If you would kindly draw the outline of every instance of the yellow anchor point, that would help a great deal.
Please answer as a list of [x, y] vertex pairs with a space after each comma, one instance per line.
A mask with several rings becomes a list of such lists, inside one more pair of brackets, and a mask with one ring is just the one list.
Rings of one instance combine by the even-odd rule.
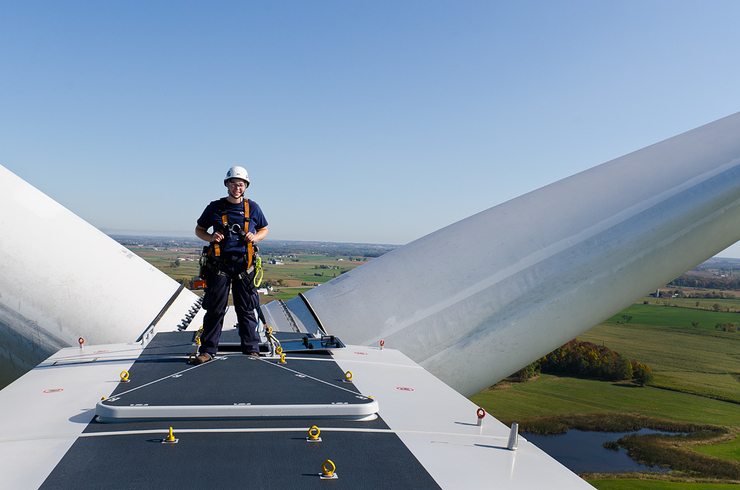
[[174, 437], [173, 429], [174, 428], [170, 427], [168, 436], [162, 441], [162, 443], [173, 444], [179, 442], [177, 441], [179, 440]]
[[319, 476], [323, 479], [335, 479], [339, 477], [335, 472], [336, 468], [335, 464], [330, 460], [326, 460], [322, 465], [322, 472]]
[[312, 426], [309, 430], [308, 432], [309, 436], [306, 440], [309, 442], [321, 442], [322, 440], [320, 436], [319, 438], [320, 431], [318, 427], [316, 426]]

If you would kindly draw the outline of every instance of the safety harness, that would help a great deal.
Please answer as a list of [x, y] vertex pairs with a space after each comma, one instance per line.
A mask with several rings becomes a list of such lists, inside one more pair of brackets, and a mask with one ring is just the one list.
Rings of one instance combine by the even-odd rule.
[[[200, 274], [201, 278], [206, 278], [208, 270], [214, 271], [219, 274], [228, 275], [226, 271], [221, 266], [225, 264], [221, 254], [220, 245], [218, 242], [214, 242], [204, 248], [201, 258], [201, 270]], [[244, 224], [243, 228], [236, 224], [229, 225], [226, 205], [228, 201], [225, 197], [220, 200], [221, 206], [221, 221], [223, 234], [234, 233], [239, 235], [243, 238], [249, 230], [249, 224], [250, 220], [249, 211], [249, 200], [245, 198], [243, 201], [244, 207]], [[237, 276], [245, 278], [257, 270], [254, 280], [255, 287], [261, 283], [262, 275], [261, 258], [257, 255], [258, 247], [252, 243], [247, 241], [247, 252], [242, 260], [246, 263], [246, 269]]]
[[[227, 199], [222, 197], [220, 201], [221, 205], [221, 217], [223, 234], [233, 232], [231, 227], [229, 226], [226, 207]], [[250, 214], [249, 216], [249, 199], [243, 199], [244, 209], [244, 216], [245, 216], [243, 228], [240, 229], [245, 235], [249, 229]], [[247, 242], [247, 252], [246, 256], [247, 264], [247, 270], [252, 268], [254, 253], [254, 246], [252, 242]], [[213, 246], [214, 257], [220, 257], [220, 244], [214, 241]]]

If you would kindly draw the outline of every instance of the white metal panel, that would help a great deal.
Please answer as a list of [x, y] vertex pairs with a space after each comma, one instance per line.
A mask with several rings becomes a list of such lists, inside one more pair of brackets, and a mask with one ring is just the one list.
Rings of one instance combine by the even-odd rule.
[[117, 385], [123, 370], [128, 370], [142, 350], [140, 344], [130, 345], [100, 345], [63, 349], [5, 388], [0, 391], [0, 460], [3, 465], [3, 488], [25, 489], [38, 488], [93, 418], [96, 404], [103, 396], [109, 396]]
[[[469, 396], [505, 377], [611, 316], [654, 288], [662, 285], [740, 239], [740, 113], [710, 124], [591, 169], [492, 208], [440, 230], [374, 260], [305, 294], [327, 330], [348, 343], [373, 345], [384, 338], [387, 346], [399, 349], [460, 392]], [[297, 298], [286, 303], [291, 310], [299, 311], [303, 301]]]
[[[342, 370], [353, 372], [352, 381], [361, 392], [378, 400], [381, 416], [442, 488], [482, 488], [483, 482], [500, 489], [544, 488], [568, 490], [593, 487], [523, 438], [519, 437], [519, 447], [514, 452], [507, 449], [510, 429], [489, 415], [485, 417], [482, 428], [477, 425], [477, 406], [443, 383], [396, 350], [354, 346], [331, 352]], [[403, 471], [403, 468], [386, 468], [385, 471]]]

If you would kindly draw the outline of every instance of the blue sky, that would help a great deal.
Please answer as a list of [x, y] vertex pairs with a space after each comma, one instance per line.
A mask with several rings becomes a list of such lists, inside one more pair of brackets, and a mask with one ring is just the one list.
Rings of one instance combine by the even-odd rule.
[[[263, 207], [274, 239], [404, 244], [437, 229], [536, 188], [740, 110], [740, 29], [740, 2], [732, 1], [387, 1], [190, 1], [60, 2], [6, 1], [0, 8], [0, 163], [102, 230], [189, 235], [206, 203], [225, 194], [221, 179], [230, 165], [245, 165], [253, 182], [248, 194]], [[740, 247], [724, 254], [740, 258]]]

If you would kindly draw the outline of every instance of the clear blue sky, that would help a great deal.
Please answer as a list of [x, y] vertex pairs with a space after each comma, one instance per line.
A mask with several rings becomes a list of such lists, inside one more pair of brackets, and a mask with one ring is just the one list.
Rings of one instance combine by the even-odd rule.
[[530, 190], [740, 110], [740, 2], [734, 1], [401, 1], [62, 1], [10, 1], [0, 6], [0, 163], [104, 231], [191, 235], [197, 217], [208, 202], [225, 194], [221, 179], [230, 165], [245, 165], [253, 181], [248, 195], [262, 206], [270, 223], [270, 238], [281, 239], [402, 244]]

